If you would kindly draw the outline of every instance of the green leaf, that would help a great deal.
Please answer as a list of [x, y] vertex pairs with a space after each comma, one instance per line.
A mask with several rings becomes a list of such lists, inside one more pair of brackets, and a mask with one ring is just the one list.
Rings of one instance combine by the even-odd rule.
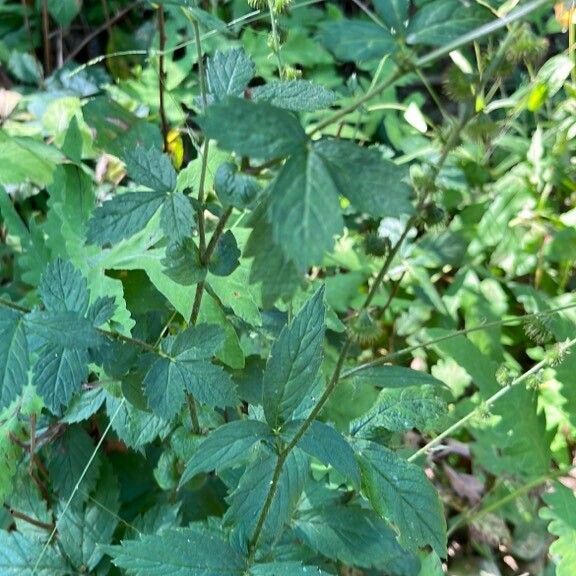
[[440, 557], [445, 557], [447, 541], [444, 511], [437, 492], [421, 468], [406, 461], [387, 448], [371, 442], [362, 442], [357, 446], [362, 477], [362, 488], [375, 511], [396, 528], [401, 545], [415, 553], [429, 545]]
[[235, 237], [231, 230], [228, 230], [219, 238], [216, 247], [208, 265], [210, 273], [216, 276], [228, 276], [233, 273], [235, 269], [239, 266], [239, 260], [241, 253], [238, 247]]
[[387, 26], [392, 29], [398, 35], [403, 35], [408, 18], [409, 4], [406, 0], [374, 0], [374, 6], [378, 15]]
[[288, 81], [274, 81], [264, 85], [251, 89], [251, 98], [255, 101], [264, 101], [276, 107], [294, 111], [315, 111], [325, 109], [335, 102], [337, 98], [335, 93], [321, 85], [305, 80], [292, 80]]
[[23, 314], [3, 307], [0, 311], [0, 347], [0, 408], [7, 407], [20, 393], [24, 385], [28, 381], [29, 359], [28, 345], [26, 335], [24, 318]]
[[130, 237], [143, 230], [153, 216], [164, 202], [165, 194], [161, 192], [129, 192], [116, 196], [111, 200], [105, 202], [95, 210], [89, 223], [86, 238], [87, 243], [102, 246], [106, 244], [113, 244]]
[[255, 67], [253, 62], [242, 48], [234, 48], [224, 52], [220, 51], [216, 51], [214, 55], [208, 59], [206, 70], [209, 91], [215, 102], [220, 102], [228, 96], [236, 96], [241, 97], [248, 84], [255, 74]]
[[[236, 489], [228, 498], [230, 505], [224, 517], [225, 524], [232, 526], [233, 530], [244, 541], [248, 541], [252, 536], [274, 477], [274, 472], [278, 459], [277, 455], [271, 452], [269, 448], [262, 445], [253, 461], [248, 465]], [[284, 525], [290, 518], [297, 505], [306, 481], [309, 465], [309, 459], [300, 449], [294, 449], [285, 460], [277, 484], [277, 488], [262, 530], [262, 539], [267, 542], [274, 540], [280, 533]]]
[[61, 414], [63, 408], [67, 407], [75, 393], [79, 392], [83, 383], [87, 382], [89, 358], [87, 350], [66, 348], [49, 343], [40, 350], [38, 359], [34, 366], [33, 383], [46, 406], [55, 414]]
[[402, 388], [427, 385], [445, 387], [445, 384], [441, 381], [427, 373], [422, 371], [399, 366], [384, 365], [365, 369], [352, 376], [355, 382], [361, 385], [368, 386], [373, 386], [379, 388]]
[[102, 387], [97, 387], [82, 394], [75, 398], [73, 402], [70, 405], [65, 415], [62, 419], [63, 422], [70, 424], [81, 422], [96, 414], [103, 404], [106, 397]]
[[419, 44], [438, 46], [444, 45], [468, 32], [489, 22], [492, 18], [489, 11], [476, 3], [465, 4], [459, 0], [437, 0], [422, 7], [410, 21], [407, 32], [407, 43], [412, 45]]
[[122, 149], [121, 158], [125, 163], [127, 171], [132, 180], [138, 184], [145, 186], [156, 192], [170, 193], [176, 188], [177, 178], [176, 172], [168, 155], [162, 153], [157, 149], [153, 147], [150, 148], [140, 145], [134, 146], [127, 146]]
[[303, 514], [295, 521], [295, 532], [309, 547], [330, 559], [335, 558], [348, 565], [381, 570], [391, 574], [411, 576], [418, 572], [419, 562], [417, 557], [411, 555], [399, 545], [392, 530], [374, 511], [354, 506], [334, 506], [329, 508], [317, 509]]
[[0, 412], [0, 461], [2, 465], [0, 468], [0, 504], [4, 504], [5, 500], [14, 490], [14, 478], [21, 467], [21, 460], [23, 449], [14, 442], [14, 438], [25, 438], [23, 426], [16, 411], [10, 408], [7, 408]]
[[556, 576], [571, 576], [576, 573], [576, 497], [573, 490], [555, 481], [553, 492], [544, 495], [543, 499], [547, 506], [540, 511], [540, 517], [551, 522], [548, 527], [549, 532], [558, 538], [549, 548], [556, 565]]
[[89, 294], [86, 280], [82, 275], [70, 262], [58, 259], [48, 264], [41, 278], [38, 288], [39, 294], [43, 302], [47, 309], [54, 312], [63, 311], [77, 312], [79, 315], [84, 316], [88, 310], [89, 300]]
[[232, 207], [243, 210], [249, 207], [254, 201], [260, 192], [261, 188], [257, 180], [251, 176], [239, 173], [236, 165], [230, 162], [225, 162], [219, 166], [214, 179], [214, 188], [219, 199], [225, 208]]
[[234, 314], [252, 326], [260, 326], [262, 323], [261, 315], [258, 304], [259, 300], [258, 295], [258, 291], [249, 281], [250, 267], [246, 259], [241, 259], [239, 267], [230, 275], [226, 277], [209, 276], [208, 282], [214, 293], [225, 305], [233, 310]]
[[82, 0], [56, 0], [49, 3], [48, 8], [50, 14], [59, 25], [64, 28], [68, 27], [73, 20], [80, 11], [82, 7]]
[[320, 263], [326, 251], [334, 246], [334, 238], [342, 232], [343, 224], [339, 201], [339, 192], [330, 165], [314, 150], [300, 152], [291, 157], [282, 168], [270, 187], [269, 217], [272, 227], [274, 240], [299, 269], [305, 270], [311, 265]]
[[[313, 421], [309, 428], [297, 444], [299, 448], [323, 463], [332, 467], [353, 484], [357, 489], [360, 485], [360, 470], [357, 463], [354, 451], [350, 445], [336, 429], [320, 421]], [[292, 421], [282, 428], [282, 436], [288, 443], [300, 427], [303, 421]]]
[[284, 327], [272, 348], [263, 377], [263, 405], [266, 418], [271, 427], [275, 428], [289, 419], [294, 411], [309, 393], [313, 386], [322, 361], [323, 344], [325, 329], [325, 320], [324, 287], [322, 287], [307, 302], [298, 313], [291, 324]]
[[160, 357], [152, 365], [144, 378], [143, 384], [150, 408], [160, 417], [169, 420], [179, 411], [183, 404], [186, 391], [190, 392], [198, 401], [214, 406], [226, 407], [236, 405], [237, 398], [231, 378], [222, 368], [211, 363], [210, 360], [223, 343], [224, 333], [220, 327], [205, 324], [189, 328], [174, 338], [166, 338], [162, 343], [162, 350], [170, 357]]
[[201, 25], [210, 31], [216, 30], [223, 35], [229, 35], [230, 31], [226, 23], [209, 12], [195, 6], [188, 0], [186, 2], [186, 8]]
[[348, 62], [355, 62], [381, 58], [385, 55], [393, 53], [396, 47], [394, 40], [389, 31], [375, 23], [363, 21], [343, 19], [343, 20], [322, 25], [320, 31], [320, 39], [324, 46], [340, 60]]
[[236, 98], [229, 98], [224, 102], [210, 106], [198, 122], [208, 138], [217, 140], [220, 148], [232, 151], [242, 156], [248, 156], [267, 159], [280, 158], [291, 154], [303, 148], [307, 141], [307, 137], [300, 123], [296, 117], [288, 112], [264, 103], [256, 103]]
[[11, 73], [14, 76], [25, 84], [37, 84], [42, 81], [44, 73], [42, 65], [32, 54], [14, 49], [10, 51], [10, 55], [8, 61], [8, 69]]
[[310, 576], [310, 574], [314, 574], [316, 576], [329, 576], [329, 574], [321, 570], [315, 566], [310, 566], [304, 565], [299, 562], [291, 561], [286, 562], [278, 562], [267, 564], [261, 564], [253, 566], [249, 571], [250, 576]]
[[88, 433], [78, 425], [67, 427], [63, 435], [54, 442], [52, 450], [52, 455], [47, 464], [53, 488], [62, 500], [67, 500], [75, 490], [76, 484], [85, 471], [82, 481], [82, 491], [76, 492], [76, 499], [83, 500], [95, 487], [98, 479], [101, 462], [99, 454], [89, 463], [94, 451], [94, 445]]
[[397, 165], [393, 162], [384, 158], [378, 150], [362, 148], [355, 143], [333, 139], [323, 140], [315, 144], [315, 150], [329, 164], [331, 173], [336, 180], [340, 194], [347, 197], [356, 208], [372, 216], [382, 216], [397, 217], [403, 214], [409, 214], [414, 211], [410, 201], [411, 193], [411, 187], [404, 181], [409, 176], [406, 168]]
[[11, 137], [0, 129], [0, 156], [2, 160], [2, 169], [0, 173], [0, 184], [17, 184], [29, 181], [39, 186], [44, 187], [52, 181], [54, 171], [57, 164], [62, 162], [66, 159], [58, 150], [40, 141], [25, 137]]
[[98, 331], [86, 318], [80, 316], [75, 312], [62, 311], [56, 312], [35, 310], [25, 316], [25, 324], [30, 335], [46, 342], [63, 348], [80, 349], [95, 348], [103, 344], [104, 338]]
[[[59, 554], [56, 548], [48, 546], [44, 552], [44, 544], [40, 541], [30, 539], [17, 532], [7, 532], [0, 529], [0, 573], [4, 576], [69, 576], [72, 571], [65, 559]], [[41, 561], [37, 564], [38, 557], [43, 553]]]
[[83, 140], [81, 131], [79, 127], [77, 116], [74, 116], [71, 121], [66, 132], [65, 140], [62, 146], [62, 151], [74, 162], [80, 165], [82, 158]]
[[90, 307], [87, 313], [87, 317], [95, 327], [101, 326], [110, 320], [114, 315], [117, 307], [115, 299], [112, 297], [99, 297]]
[[172, 241], [180, 242], [191, 236], [193, 227], [195, 224], [195, 213], [190, 198], [180, 192], [175, 192], [167, 195], [164, 201], [161, 213], [160, 224], [165, 235]]
[[119, 500], [120, 492], [118, 482], [112, 471], [111, 465], [103, 467], [95, 489], [90, 499], [85, 503], [73, 503], [64, 516], [62, 506], [59, 512], [58, 523], [58, 529], [59, 541], [65, 553], [79, 571], [92, 570], [96, 567], [105, 554], [101, 547], [110, 543], [118, 522]]
[[199, 525], [192, 525], [186, 528], [166, 530], [160, 534], [143, 536], [138, 540], [124, 540], [120, 546], [108, 546], [105, 551], [112, 556], [115, 565], [128, 571], [128, 573], [137, 576], [164, 576], [168, 573], [173, 576], [242, 576], [245, 568], [244, 559], [218, 534]]
[[203, 441], [187, 464], [180, 482], [181, 486], [200, 472], [220, 471], [240, 463], [248, 458], [253, 445], [262, 441], [274, 442], [274, 438], [269, 428], [265, 423], [253, 420], [243, 420], [232, 422], [219, 427]]
[[445, 397], [446, 393], [435, 386], [425, 385], [423, 386], [412, 386], [400, 389], [383, 389], [378, 396], [376, 403], [366, 414], [351, 423], [351, 434], [365, 436], [378, 427], [383, 427], [391, 431], [400, 432], [416, 428], [422, 431], [431, 431], [436, 429], [447, 413], [447, 402]]
[[165, 256], [160, 263], [165, 266], [164, 273], [175, 282], [184, 286], [191, 286], [205, 279], [207, 271], [200, 261], [200, 253], [195, 241], [191, 238], [185, 238], [180, 242], [172, 243], [166, 248]]
[[293, 296], [303, 281], [303, 276], [296, 267], [295, 263], [290, 260], [282, 250], [281, 245], [277, 244], [273, 238], [272, 227], [266, 220], [264, 216], [260, 217], [247, 242], [244, 253], [246, 257], [253, 258], [250, 274], [250, 283], [260, 285], [262, 296], [262, 303], [265, 308], [271, 308], [278, 299], [282, 297], [287, 299]]

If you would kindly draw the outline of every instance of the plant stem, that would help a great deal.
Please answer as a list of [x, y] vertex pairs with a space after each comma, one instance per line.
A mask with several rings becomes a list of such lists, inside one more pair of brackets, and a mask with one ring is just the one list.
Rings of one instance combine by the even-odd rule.
[[44, 68], [44, 76], [46, 77], [50, 75], [51, 71], [51, 66], [50, 35], [50, 24], [47, 0], [42, 0], [41, 10], [42, 24], [43, 46]]
[[39, 528], [47, 530], [52, 530], [55, 525], [42, 522], [22, 512], [16, 510], [12, 508], [9, 505], [5, 504], [3, 506], [9, 513], [13, 517], [24, 521], [27, 523]]
[[[445, 438], [451, 435], [472, 419], [482, 410], [490, 407], [501, 398], [508, 394], [514, 388], [525, 381], [531, 376], [550, 364], [550, 360], [545, 358], [523, 374], [502, 388], [485, 401], [449, 427], [408, 458], [408, 462], [412, 462], [428, 452], [432, 448], [438, 444]], [[576, 345], [576, 338], [564, 343], [558, 345], [562, 347], [564, 353], [568, 352], [570, 349]]]
[[280, 52], [280, 38], [278, 32], [273, 0], [267, 0], [269, 12], [272, 31], [272, 39], [273, 45], [272, 49], [274, 53], [277, 60], [278, 70], [279, 76], [281, 80], [283, 77], [283, 71], [284, 69]]
[[164, 86], [165, 77], [164, 62], [164, 52], [166, 41], [165, 27], [164, 8], [161, 2], [157, 7], [158, 13], [159, 51], [159, 71], [158, 75], [159, 105], [159, 111], [164, 144], [164, 148], [166, 151], [168, 143], [167, 141], [169, 129], [165, 109]]

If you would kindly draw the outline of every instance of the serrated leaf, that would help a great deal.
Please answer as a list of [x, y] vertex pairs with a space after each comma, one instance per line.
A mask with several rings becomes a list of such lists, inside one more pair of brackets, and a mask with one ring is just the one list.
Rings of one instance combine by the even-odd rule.
[[195, 223], [195, 213], [190, 198], [180, 192], [174, 192], [167, 195], [163, 204], [160, 219], [160, 224], [164, 233], [171, 241], [180, 242], [191, 236], [193, 227]]
[[86, 237], [86, 243], [102, 246], [106, 244], [115, 244], [124, 239], [129, 238], [144, 229], [148, 223], [164, 202], [165, 194], [161, 192], [127, 192], [105, 202], [95, 210], [89, 222]]
[[325, 320], [324, 287], [321, 287], [307, 302], [298, 313], [291, 324], [284, 327], [272, 348], [263, 377], [263, 405], [266, 418], [271, 427], [276, 428], [283, 422], [289, 420], [292, 413], [309, 393], [313, 386], [322, 361], [323, 342], [325, 330]]
[[372, 216], [380, 216], [397, 217], [403, 214], [409, 214], [414, 211], [410, 201], [411, 193], [411, 188], [404, 180], [408, 175], [407, 168], [396, 165], [393, 161], [383, 158], [379, 150], [363, 148], [352, 142], [331, 139], [333, 140], [323, 140], [315, 144], [315, 150], [330, 165], [330, 171], [337, 183], [340, 194], [348, 198], [354, 206]]
[[409, 550], [416, 552], [429, 545], [441, 557], [445, 557], [447, 541], [444, 511], [437, 492], [422, 469], [406, 461], [387, 448], [371, 442], [362, 442], [357, 446], [362, 477], [362, 488], [375, 511], [397, 528], [400, 543]]
[[572, 576], [576, 570], [576, 496], [571, 489], [555, 481], [553, 492], [544, 495], [543, 500], [548, 506], [540, 510], [540, 517], [550, 521], [548, 528], [549, 532], [558, 538], [550, 547], [551, 554], [556, 564], [556, 576]]
[[239, 249], [234, 235], [231, 230], [227, 230], [218, 240], [216, 247], [208, 265], [208, 269], [212, 275], [224, 277], [233, 273], [235, 269], [239, 266], [239, 260], [241, 253]]
[[112, 297], [107, 296], [97, 298], [95, 302], [90, 307], [87, 313], [87, 317], [94, 326], [98, 327], [103, 325], [113, 317], [117, 307], [115, 299]]
[[416, 428], [422, 431], [430, 431], [436, 429], [440, 421], [447, 413], [447, 403], [445, 393], [435, 386], [424, 385], [426, 386], [415, 386], [399, 389], [383, 389], [378, 396], [376, 403], [366, 414], [351, 423], [351, 434], [364, 436], [378, 427], [383, 427], [391, 431], [399, 432]]
[[323, 45], [340, 60], [348, 62], [355, 62], [381, 58], [386, 54], [394, 53], [396, 47], [394, 39], [388, 30], [373, 22], [343, 19], [343, 20], [322, 25], [320, 31], [320, 39]]
[[272, 227], [274, 240], [288, 257], [301, 270], [306, 270], [309, 266], [320, 263], [326, 251], [330, 250], [334, 244], [334, 238], [342, 232], [343, 224], [339, 201], [339, 192], [333, 175], [324, 158], [312, 150], [300, 152], [291, 157], [282, 168], [270, 186], [270, 197], [268, 207], [269, 220]]
[[[71, 568], [65, 560], [54, 547], [50, 546], [43, 550], [44, 546], [42, 542], [30, 539], [19, 533], [0, 530], [0, 573], [4, 576], [70, 576]], [[43, 551], [42, 560], [37, 565], [37, 561]]]
[[199, 525], [193, 525], [187, 528], [166, 530], [158, 535], [143, 536], [138, 540], [124, 540], [120, 546], [108, 546], [105, 551], [112, 556], [114, 565], [127, 570], [131, 574], [138, 576], [164, 576], [168, 573], [172, 576], [221, 576], [225, 574], [229, 576], [242, 576], [245, 566], [244, 559], [223, 539], [217, 534]]
[[[298, 442], [298, 447], [323, 463], [331, 466], [356, 487], [360, 487], [360, 470], [357, 463], [354, 451], [350, 445], [336, 429], [320, 421], [313, 421], [310, 427]], [[294, 435], [301, 426], [303, 421], [292, 421], [282, 428], [282, 436], [287, 442], [291, 441]]]
[[233, 384], [229, 376], [221, 367], [211, 364], [210, 360], [223, 343], [225, 334], [220, 327], [205, 324], [189, 328], [172, 339], [166, 339], [162, 344], [164, 351], [170, 356], [157, 358], [144, 377], [143, 384], [150, 408], [160, 417], [169, 420], [176, 414], [183, 404], [186, 390], [199, 401], [210, 405], [223, 407], [236, 404], [237, 398]]
[[405, 0], [374, 0], [374, 6], [378, 15], [386, 25], [398, 35], [402, 35], [408, 19], [409, 3]]
[[315, 111], [325, 109], [335, 102], [337, 95], [323, 86], [306, 80], [291, 80], [289, 81], [274, 81], [264, 85], [251, 89], [251, 98], [255, 101], [265, 101], [276, 107], [294, 111]]
[[295, 533], [312, 549], [331, 559], [335, 558], [348, 565], [383, 570], [388, 574], [412, 576], [418, 571], [419, 561], [416, 557], [411, 555], [399, 545], [393, 532], [383, 519], [371, 510], [353, 506], [334, 506], [329, 508], [317, 509], [301, 515], [295, 523]]
[[70, 424], [81, 422], [91, 417], [100, 409], [106, 398], [103, 387], [97, 387], [80, 395], [73, 400], [61, 421]]
[[253, 420], [243, 420], [222, 425], [210, 434], [207, 439], [203, 441], [187, 464], [180, 482], [181, 486], [197, 474], [214, 470], [219, 471], [233, 466], [248, 458], [250, 450], [254, 444], [266, 440], [273, 443], [274, 438], [269, 427], [265, 423]]
[[70, 122], [66, 134], [62, 148], [62, 150], [73, 162], [80, 163], [82, 159], [82, 153], [83, 143], [82, 134], [80, 130], [77, 117], [75, 115]]
[[127, 146], [122, 149], [120, 156], [125, 163], [128, 174], [132, 180], [138, 184], [145, 186], [156, 192], [171, 193], [176, 187], [177, 175], [169, 156], [152, 147], [149, 148], [141, 145]]
[[422, 7], [410, 21], [407, 32], [407, 44], [422, 44], [436, 46], [441, 46], [486, 23], [491, 20], [490, 12], [476, 3], [467, 4], [458, 0], [437, 0]]
[[95, 489], [90, 499], [83, 504], [73, 504], [64, 515], [62, 509], [59, 513], [58, 520], [58, 529], [59, 541], [65, 553], [78, 570], [93, 570], [104, 556], [104, 552], [101, 547], [110, 543], [118, 522], [119, 498], [120, 492], [118, 482], [112, 471], [111, 466], [103, 467]]
[[12, 440], [23, 435], [23, 426], [19, 420], [18, 413], [8, 408], [0, 413], [0, 462], [2, 462], [0, 469], [0, 504], [4, 504], [6, 497], [10, 495], [14, 488], [14, 478], [17, 473], [20, 466], [23, 449]]
[[165, 266], [164, 273], [173, 281], [184, 286], [190, 286], [196, 284], [201, 281], [206, 277], [207, 269], [202, 264], [200, 260], [200, 253], [195, 241], [191, 238], [185, 238], [183, 241], [170, 244], [166, 249], [165, 256], [160, 263]]
[[239, 173], [236, 165], [230, 162], [225, 162], [218, 167], [214, 179], [214, 188], [219, 198], [225, 208], [232, 206], [240, 210], [244, 210], [252, 204], [260, 192], [261, 188], [257, 180], [251, 176]]
[[55, 414], [60, 415], [63, 407], [67, 407], [75, 393], [79, 392], [83, 383], [87, 381], [88, 373], [89, 355], [85, 349], [71, 349], [52, 344], [48, 344], [39, 351], [39, 356], [34, 366], [33, 375], [33, 383], [46, 406]]
[[88, 310], [89, 300], [89, 294], [86, 280], [79, 271], [69, 262], [58, 259], [48, 264], [42, 275], [38, 288], [39, 294], [46, 308], [51, 311], [65, 311], [76, 312], [83, 317]]
[[262, 102], [256, 103], [236, 98], [228, 98], [226, 101], [212, 105], [198, 121], [207, 137], [217, 140], [220, 148], [235, 152], [240, 155], [267, 159], [280, 158], [291, 154], [304, 147], [307, 141], [307, 137], [300, 123], [296, 117], [288, 112]]
[[[265, 446], [261, 446], [255, 458], [247, 467], [236, 489], [228, 498], [230, 505], [224, 517], [225, 524], [232, 526], [234, 531], [243, 541], [248, 541], [252, 536], [272, 482], [278, 457]], [[309, 465], [309, 459], [300, 449], [294, 449], [286, 458], [277, 482], [277, 488], [262, 530], [262, 538], [266, 541], [274, 540], [280, 532], [283, 526], [289, 519], [297, 504], [305, 484]]]
[[234, 48], [224, 52], [218, 51], [208, 59], [206, 70], [208, 85], [210, 93], [216, 103], [222, 100], [229, 96], [242, 96], [244, 90], [255, 74], [255, 66], [253, 62], [242, 48]]
[[104, 343], [104, 338], [88, 319], [80, 316], [75, 312], [63, 311], [59, 312], [43, 311], [36, 310], [25, 315], [25, 323], [29, 335], [50, 344], [64, 348], [73, 349], [79, 349], [96, 348]]
[[29, 357], [28, 346], [25, 329], [24, 314], [2, 307], [0, 311], [0, 347], [0, 408], [8, 407], [20, 393], [24, 385], [28, 381]]
[[85, 471], [82, 482], [83, 492], [76, 492], [76, 499], [81, 500], [93, 490], [97, 482], [101, 463], [98, 453], [89, 466], [90, 460], [94, 451], [94, 445], [91, 438], [85, 430], [79, 426], [75, 425], [67, 428], [63, 435], [53, 442], [52, 455], [47, 464], [53, 488], [62, 500], [67, 500], [74, 492], [76, 484]]

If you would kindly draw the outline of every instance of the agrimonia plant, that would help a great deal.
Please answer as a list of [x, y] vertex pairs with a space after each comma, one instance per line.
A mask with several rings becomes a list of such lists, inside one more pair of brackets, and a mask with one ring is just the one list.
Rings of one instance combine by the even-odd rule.
[[[522, 112], [543, 113], [574, 67], [570, 56], [559, 55], [535, 73], [544, 46], [523, 20], [552, 4], [537, 0], [509, 9], [451, 0], [409, 3], [402, 0], [376, 0], [371, 20], [335, 20], [322, 26], [318, 37], [335, 58], [358, 61], [382, 59], [368, 87], [340, 94], [300, 77], [283, 55], [281, 3], [264, 5], [273, 25], [269, 43], [279, 79], [255, 83], [257, 65], [241, 47], [205, 51], [202, 29], [226, 31], [224, 23], [191, 3], [172, 0], [156, 5], [159, 45], [149, 63], [158, 70], [158, 124], [103, 94], [85, 100], [55, 145], [0, 131], [7, 166], [1, 168], [0, 208], [6, 229], [20, 251], [0, 302], [0, 457], [0, 495], [7, 511], [0, 537], [0, 572], [36, 575], [92, 574], [287, 576], [340, 573], [345, 566], [398, 576], [441, 575], [447, 547], [446, 515], [439, 494], [422, 467], [444, 440], [469, 425], [482, 465], [494, 475], [513, 465], [521, 486], [494, 491], [488, 508], [457, 515], [450, 531], [493, 511], [518, 495], [555, 477], [550, 447], [531, 437], [547, 431], [535, 403], [546, 369], [561, 372], [574, 341], [573, 303], [562, 296], [549, 306], [538, 292], [511, 281], [508, 288], [526, 308], [524, 316], [493, 317], [485, 300], [467, 304], [463, 330], [419, 266], [430, 230], [447, 225], [451, 177], [458, 164], [472, 166], [466, 176], [479, 190], [486, 182], [472, 168], [511, 171], [507, 185], [534, 178], [544, 215], [551, 195], [550, 179], [543, 167], [547, 148], [571, 145], [544, 122], [536, 130], [528, 155], [533, 171], [526, 177], [526, 164], [490, 163], [497, 129], [508, 130]], [[389, 148], [365, 145], [372, 117], [387, 109], [381, 95], [407, 78], [421, 79], [445, 121], [416, 157], [394, 158]], [[182, 16], [193, 32], [196, 88], [194, 125], [185, 132], [195, 149], [186, 165], [169, 127], [171, 119], [166, 25]], [[552, 520], [559, 569], [571, 574], [570, 528], [563, 511], [576, 508], [574, 496], [560, 487], [547, 497], [543, 517]], [[463, 369], [474, 384], [474, 395], [457, 393], [451, 380], [392, 363], [429, 349]], [[499, 343], [502, 328], [523, 324], [536, 345], [534, 366], [523, 373]], [[23, 220], [10, 199], [25, 180], [48, 193], [44, 220]], [[410, 317], [404, 304], [411, 290], [441, 310], [444, 320], [422, 334], [410, 333]], [[538, 281], [564, 290], [572, 273], [561, 247], [574, 238], [566, 231], [549, 266], [534, 258]], [[452, 54], [449, 91], [458, 104], [453, 119], [426, 76], [427, 69]], [[101, 185], [90, 165], [97, 152], [129, 178], [126, 186]], [[406, 348], [381, 351], [392, 313], [406, 318]], [[418, 147], [432, 123], [413, 102], [401, 108]], [[517, 64], [528, 69], [528, 80], [510, 97], [504, 93]], [[457, 275], [454, 282], [470, 294], [477, 275]], [[573, 130], [568, 110], [559, 109], [560, 134]], [[517, 406], [527, 410], [526, 424], [506, 415]], [[489, 274], [484, 285], [498, 299], [503, 291]], [[417, 447], [404, 444], [405, 432], [419, 431]], [[364, 242], [349, 249], [351, 230]], [[478, 242], [471, 256], [493, 248]], [[476, 226], [499, 238], [480, 218]], [[469, 48], [478, 60], [475, 70], [468, 61]], [[341, 302], [346, 282], [354, 294]], [[489, 214], [485, 200], [473, 206]]]

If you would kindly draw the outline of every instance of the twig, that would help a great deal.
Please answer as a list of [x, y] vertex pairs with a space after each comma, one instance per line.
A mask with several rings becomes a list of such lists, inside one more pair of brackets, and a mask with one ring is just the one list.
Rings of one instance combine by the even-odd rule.
[[30, 516], [24, 513], [14, 509], [5, 503], [3, 506], [9, 513], [13, 517], [24, 521], [32, 525], [42, 529], [49, 530], [54, 530], [54, 524], [45, 523]]

